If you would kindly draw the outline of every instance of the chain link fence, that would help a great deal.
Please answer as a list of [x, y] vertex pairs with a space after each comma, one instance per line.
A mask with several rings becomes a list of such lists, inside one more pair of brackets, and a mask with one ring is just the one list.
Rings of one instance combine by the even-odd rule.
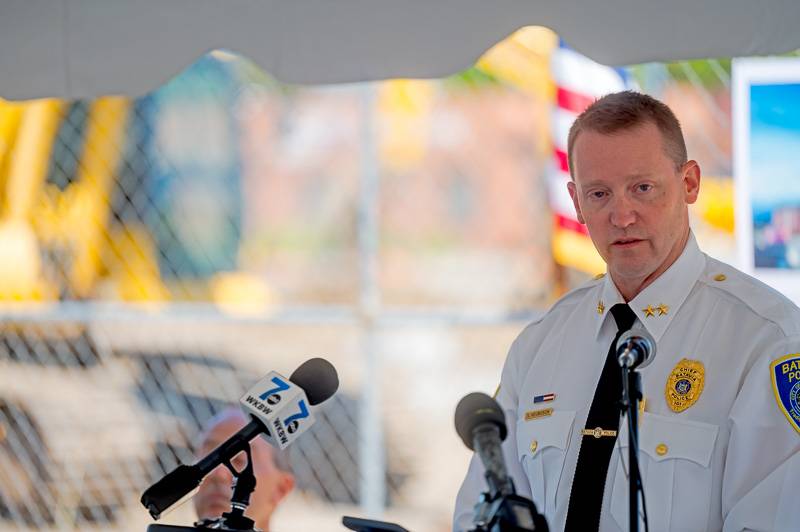
[[[6, 322], [3, 329], [2, 356], [3, 397], [0, 403], [0, 420], [3, 426], [0, 513], [9, 523], [35, 528], [124, 527], [120, 519], [136, 509], [142, 489], [181, 463], [193, 463], [197, 436], [203, 424], [214, 414], [235, 403], [256, 376], [276, 366], [286, 368], [303, 355], [293, 348], [289, 354], [261, 347], [265, 332], [276, 327], [262, 322], [249, 326], [229, 320], [178, 320], [165, 316], [135, 316], [97, 319], [69, 323], [57, 316], [43, 320]], [[308, 435], [291, 448], [290, 458], [299, 491], [335, 504], [357, 504], [359, 481], [357, 396], [344, 389], [319, 410], [317, 422]], [[404, 466], [390, 450], [387, 482], [395, 495], [402, 486]], [[324, 331], [331, 326], [305, 325], [303, 331], [330, 340], [347, 335], [347, 331]], [[335, 341], [318, 343], [300, 342], [305, 349], [331, 350]], [[142, 324], [148, 330], [157, 329], [163, 340], [153, 342], [142, 335]]]
[[[0, 529], [143, 530], [148, 519], [137, 501], [143, 489], [180, 463], [192, 462], [196, 434], [210, 417], [232, 403], [263, 374], [274, 369], [287, 375], [308, 356], [325, 355], [339, 368], [342, 391], [322, 407], [316, 426], [290, 450], [298, 487], [276, 528], [340, 530], [335, 515], [364, 513], [365, 476], [379, 479], [380, 509], [415, 530], [448, 530], [451, 505], [469, 457], [450, 428], [455, 402], [472, 389], [493, 390], [507, 346], [527, 319], [553, 299], [556, 270], [549, 249], [550, 217], [542, 178], [550, 156], [548, 123], [553, 88], [537, 82], [518, 87], [490, 62], [442, 82], [397, 81], [371, 85], [366, 106], [363, 87], [298, 88], [278, 85], [251, 64], [226, 52], [212, 52], [155, 93], [135, 101], [111, 97], [91, 102], [42, 101], [0, 105]], [[730, 176], [729, 65], [713, 61], [634, 67], [642, 87], [673, 104], [687, 131], [690, 148], [713, 175]], [[369, 158], [376, 162], [377, 220], [369, 221], [360, 195]], [[726, 215], [697, 213], [723, 248], [731, 240]], [[548, 62], [546, 46], [522, 48], [513, 44], [513, 59], [541, 69]], [[372, 287], [364, 285], [365, 253], [377, 266]], [[378, 309], [364, 307], [363, 295], [371, 290], [379, 295]], [[368, 223], [379, 247], [365, 247], [362, 231]], [[364, 132], [375, 132], [374, 153], [364, 153]], [[193, 518], [186, 509], [175, 518], [186, 525]], [[381, 433], [377, 440], [364, 440], [369, 431]]]

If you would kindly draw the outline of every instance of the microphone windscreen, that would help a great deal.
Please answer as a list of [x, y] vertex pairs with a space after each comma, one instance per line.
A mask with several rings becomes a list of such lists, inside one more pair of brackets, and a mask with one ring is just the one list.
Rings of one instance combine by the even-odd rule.
[[336, 370], [332, 364], [323, 358], [312, 358], [301, 364], [290, 376], [289, 380], [303, 389], [311, 405], [316, 405], [328, 399], [337, 391], [339, 384], [338, 375]]
[[473, 444], [473, 430], [480, 425], [487, 423], [495, 424], [499, 428], [501, 441], [505, 439], [507, 434], [507, 429], [503, 412], [499, 404], [492, 397], [480, 392], [475, 392], [467, 395], [460, 400], [455, 411], [455, 425], [457, 433], [468, 448], [474, 451]]
[[655, 340], [645, 329], [639, 328], [635, 328], [627, 331], [621, 335], [616, 344], [617, 356], [621, 355], [625, 350], [629, 343], [632, 343], [632, 347], [637, 350], [640, 354], [641, 361], [636, 366], [640, 369], [644, 368], [652, 362], [656, 353], [656, 344]]

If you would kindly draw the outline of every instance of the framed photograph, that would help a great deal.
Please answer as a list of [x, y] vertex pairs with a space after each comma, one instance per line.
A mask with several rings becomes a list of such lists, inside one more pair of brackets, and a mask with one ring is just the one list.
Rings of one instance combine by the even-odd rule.
[[736, 186], [736, 234], [740, 268], [779, 290], [795, 302], [800, 302], [800, 57], [781, 58], [755, 58], [735, 60], [733, 64], [733, 85], [732, 89], [734, 174]]

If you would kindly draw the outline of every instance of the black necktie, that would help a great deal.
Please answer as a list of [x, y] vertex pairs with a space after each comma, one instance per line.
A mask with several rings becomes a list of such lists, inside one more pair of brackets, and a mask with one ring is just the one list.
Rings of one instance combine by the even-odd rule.
[[[611, 455], [616, 441], [616, 432], [619, 427], [620, 411], [618, 405], [622, 392], [621, 370], [616, 359], [616, 342], [623, 333], [631, 328], [637, 316], [627, 304], [616, 304], [610, 309], [619, 330], [610, 346], [587, 418], [585, 429], [596, 431], [594, 435], [583, 435], [569, 501], [565, 532], [582, 532], [598, 530], [605, 483]], [[604, 435], [602, 431], [615, 431], [613, 436], [608, 432]]]

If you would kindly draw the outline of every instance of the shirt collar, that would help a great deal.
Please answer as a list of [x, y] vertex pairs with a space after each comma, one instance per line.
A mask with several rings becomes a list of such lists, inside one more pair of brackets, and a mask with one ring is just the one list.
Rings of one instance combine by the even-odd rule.
[[[705, 267], [706, 258], [699, 248], [692, 232], [690, 232], [687, 243], [681, 255], [666, 271], [628, 303], [631, 308], [649, 333], [658, 341], [666, 330], [675, 314], [684, 302]], [[613, 282], [610, 275], [605, 275], [597, 304], [596, 336], [600, 330], [614, 304], [624, 303], [624, 299]]]

